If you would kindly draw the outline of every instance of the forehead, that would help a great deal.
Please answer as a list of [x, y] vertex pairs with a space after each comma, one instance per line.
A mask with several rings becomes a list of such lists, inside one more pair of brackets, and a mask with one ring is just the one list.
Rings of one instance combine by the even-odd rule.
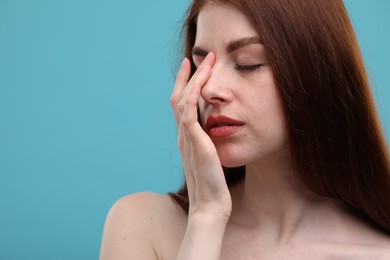
[[233, 39], [245, 37], [258, 36], [256, 31], [248, 19], [237, 7], [230, 3], [212, 2], [203, 7], [200, 11], [197, 21], [197, 29], [195, 45], [205, 45], [212, 44], [216, 42], [221, 43], [226, 43]]

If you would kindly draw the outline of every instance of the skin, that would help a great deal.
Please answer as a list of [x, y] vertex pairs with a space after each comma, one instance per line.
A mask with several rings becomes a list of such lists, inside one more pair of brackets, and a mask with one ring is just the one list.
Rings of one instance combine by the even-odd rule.
[[[372, 228], [351, 214], [343, 202], [317, 196], [310, 191], [296, 179], [291, 164], [289, 145], [280, 100], [271, 69], [268, 63], [264, 46], [260, 43], [253, 43], [230, 52], [225, 49], [229, 42], [245, 37], [258, 36], [246, 17], [232, 5], [217, 2], [204, 6], [199, 15], [195, 46], [199, 50], [192, 56], [198, 69], [190, 79], [190, 62], [185, 58], [178, 74], [171, 100], [178, 127], [178, 142], [183, 161], [190, 200], [190, 209], [188, 217], [168, 196], [149, 193], [140, 193], [127, 196], [115, 203], [107, 217], [103, 237], [100, 259], [211, 259], [390, 259], [390, 240], [388, 236]], [[210, 138], [208, 129], [204, 127], [208, 117], [222, 114], [243, 122], [242, 127], [229, 136], [221, 138]], [[221, 165], [229, 166], [246, 165], [246, 178], [229, 191], [225, 182]], [[197, 106], [199, 106], [202, 124], [197, 121]]]

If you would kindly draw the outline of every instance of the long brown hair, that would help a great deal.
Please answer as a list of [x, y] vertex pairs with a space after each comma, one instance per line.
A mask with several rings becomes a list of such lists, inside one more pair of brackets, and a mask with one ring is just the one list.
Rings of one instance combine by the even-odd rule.
[[[295, 168], [299, 177], [311, 190], [320, 195], [343, 200], [352, 207], [370, 223], [390, 234], [390, 174], [388, 149], [376, 111], [361, 53], [345, 7], [341, 0], [224, 0], [237, 6], [249, 19], [261, 38], [267, 51], [267, 56], [273, 71], [275, 83], [279, 90], [285, 114], [287, 129]], [[184, 27], [186, 37], [185, 54], [191, 61], [193, 73], [195, 69], [191, 53], [196, 38], [196, 18], [201, 8], [211, 0], [194, 0], [190, 7]], [[245, 166], [233, 169], [224, 169], [227, 181], [230, 186], [245, 176]], [[171, 195], [184, 209], [188, 210], [188, 193], [185, 185], [176, 193]]]

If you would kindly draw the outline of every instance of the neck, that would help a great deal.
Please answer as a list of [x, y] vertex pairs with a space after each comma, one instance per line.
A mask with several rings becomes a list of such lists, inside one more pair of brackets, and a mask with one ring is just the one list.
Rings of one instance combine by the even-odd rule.
[[283, 160], [279, 158], [272, 160], [265, 160], [246, 166], [246, 176], [244, 180], [232, 189], [233, 210], [231, 220], [233, 222], [240, 225], [246, 226], [252, 229], [261, 229], [263, 234], [268, 233], [268, 237], [273, 237], [278, 241], [285, 239], [292, 235], [301, 224], [304, 219], [308, 217], [315, 206], [321, 198], [313, 193], [304, 185], [299, 181], [293, 170], [290, 160]]

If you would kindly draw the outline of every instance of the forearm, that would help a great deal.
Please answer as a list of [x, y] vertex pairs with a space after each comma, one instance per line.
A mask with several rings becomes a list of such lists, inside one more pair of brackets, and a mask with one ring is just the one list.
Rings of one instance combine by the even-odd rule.
[[219, 260], [220, 258], [221, 251], [226, 224], [225, 221], [221, 221], [213, 218], [199, 217], [196, 219], [189, 220], [189, 221], [178, 255], [176, 260]]

